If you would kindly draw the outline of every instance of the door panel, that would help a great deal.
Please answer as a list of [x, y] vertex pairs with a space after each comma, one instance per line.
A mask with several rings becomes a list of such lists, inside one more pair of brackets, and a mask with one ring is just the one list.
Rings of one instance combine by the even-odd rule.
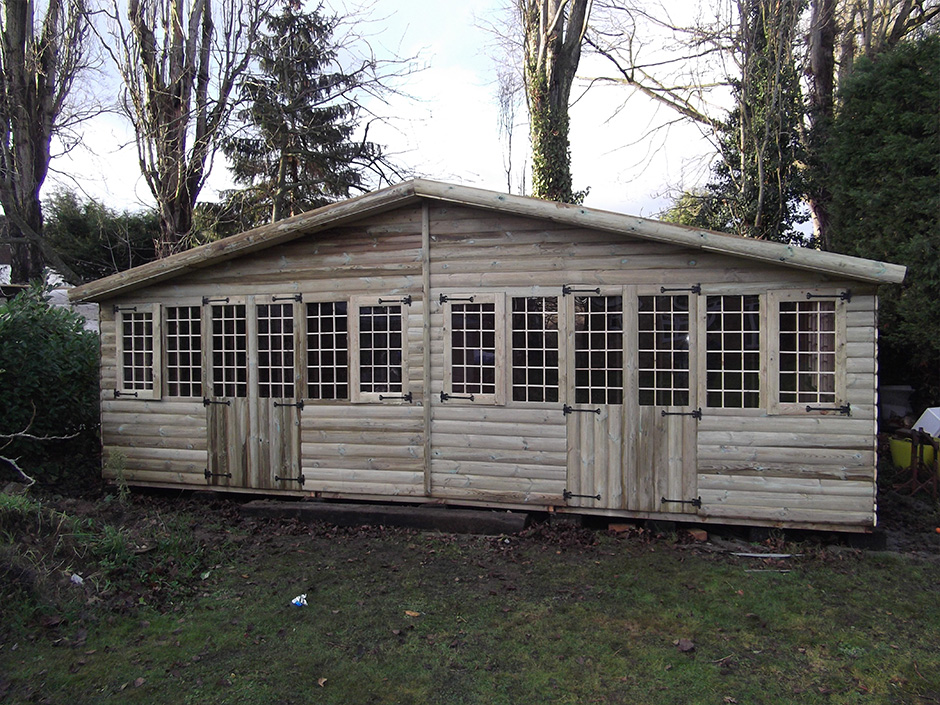
[[256, 417], [255, 427], [258, 439], [257, 470], [253, 475], [256, 488], [298, 489], [302, 487], [300, 464], [300, 415], [303, 403], [297, 399], [298, 389], [296, 354], [299, 336], [294, 335], [298, 328], [295, 321], [295, 307], [293, 302], [256, 303], [255, 333], [257, 368], [257, 388], [253, 406]]
[[596, 406], [600, 413], [593, 413], [589, 407], [580, 407], [568, 414], [567, 431], [569, 441], [567, 490], [571, 495], [567, 502], [570, 507], [619, 508], [623, 501], [623, 470], [624, 450], [622, 434], [623, 424], [623, 407], [614, 405]]
[[298, 482], [301, 476], [300, 463], [300, 409], [292, 404], [277, 402], [264, 398], [257, 406], [259, 437], [259, 465], [256, 482], [258, 488], [299, 489], [303, 486]]
[[697, 433], [698, 419], [690, 412], [695, 396], [690, 383], [690, 361], [693, 357], [694, 336], [688, 296], [645, 297], [639, 307], [635, 287], [625, 287], [626, 298], [609, 290], [601, 295], [568, 298], [568, 360], [572, 361], [567, 397], [575, 401], [566, 407], [568, 448], [567, 506], [658, 513], [695, 513]]
[[[636, 458], [632, 468], [636, 478], [637, 495], [631, 505], [624, 508], [640, 511], [680, 513], [696, 513], [696, 506], [682, 502], [694, 499], [697, 495], [695, 462], [696, 452], [697, 419], [679, 410], [665, 410], [659, 407], [640, 407], [636, 421]], [[664, 498], [671, 501], [663, 502]]]
[[300, 388], [297, 361], [298, 338], [294, 304], [273, 302], [271, 297], [247, 297], [244, 302], [222, 302], [209, 304], [208, 319], [207, 422], [208, 426], [209, 478], [210, 484], [261, 489], [297, 489], [302, 487], [300, 465], [300, 417], [302, 402], [296, 398]]
[[636, 491], [628, 508], [639, 511], [681, 513], [695, 513], [696, 507], [690, 502], [696, 498], [697, 412], [692, 412], [696, 393], [692, 383], [692, 368], [694, 360], [697, 298], [686, 293], [661, 292], [636, 296], [636, 333], [628, 333], [627, 340], [636, 342], [636, 389], [628, 393], [633, 396], [635, 458], [631, 465]]
[[219, 303], [208, 306], [208, 369], [205, 374], [208, 439], [208, 482], [214, 485], [241, 487], [249, 487], [250, 450], [248, 387], [248, 341], [246, 307], [240, 303]]
[[569, 328], [568, 342], [569, 348], [568, 360], [573, 361], [573, 374], [569, 376], [567, 396], [574, 403], [566, 405], [568, 445], [567, 502], [570, 507], [618, 508], [623, 500], [623, 399], [624, 395], [623, 356], [623, 296], [617, 293], [612, 295], [574, 296], [566, 300]]
[[208, 447], [208, 480], [210, 485], [241, 487], [248, 487], [249, 468], [248, 401], [245, 397], [225, 400], [211, 400], [207, 407]]

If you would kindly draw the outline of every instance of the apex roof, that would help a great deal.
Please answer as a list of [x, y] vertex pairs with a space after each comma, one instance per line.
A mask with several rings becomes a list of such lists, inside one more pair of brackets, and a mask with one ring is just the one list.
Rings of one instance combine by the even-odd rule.
[[538, 218], [569, 225], [596, 229], [632, 237], [747, 258], [869, 283], [900, 283], [907, 269], [903, 266], [767, 241], [757, 240], [575, 205], [565, 204], [424, 179], [415, 179], [351, 199], [329, 205], [121, 272], [72, 289], [69, 294], [72, 301], [97, 301], [170, 279], [181, 274], [264, 249], [324, 230], [425, 200], [454, 203], [504, 213]]

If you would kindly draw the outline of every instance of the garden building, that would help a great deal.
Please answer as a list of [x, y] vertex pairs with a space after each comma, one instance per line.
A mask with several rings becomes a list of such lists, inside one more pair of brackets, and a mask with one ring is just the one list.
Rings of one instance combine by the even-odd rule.
[[424, 180], [414, 180], [256, 229], [74, 288], [71, 298], [101, 304], [101, 415], [106, 477], [137, 485], [313, 497], [447, 504], [729, 524], [866, 531], [876, 522], [876, 420], [877, 285], [902, 281], [901, 266], [705, 231], [631, 216]]

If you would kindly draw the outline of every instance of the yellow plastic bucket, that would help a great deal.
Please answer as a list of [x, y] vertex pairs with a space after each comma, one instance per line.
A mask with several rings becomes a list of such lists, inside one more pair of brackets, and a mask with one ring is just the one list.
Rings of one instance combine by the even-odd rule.
[[[890, 438], [889, 442], [892, 461], [897, 468], [904, 469], [910, 467], [912, 459], [913, 443], [912, 439], [902, 438]], [[926, 464], [931, 465], [934, 459], [934, 450], [932, 446], [928, 445], [923, 445], [923, 459]]]

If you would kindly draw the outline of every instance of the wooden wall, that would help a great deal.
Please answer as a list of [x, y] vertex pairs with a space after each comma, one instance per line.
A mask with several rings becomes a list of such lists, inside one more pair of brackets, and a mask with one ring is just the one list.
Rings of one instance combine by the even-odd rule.
[[[445, 320], [439, 295], [561, 296], [562, 285], [601, 287], [613, 291], [652, 293], [662, 286], [702, 285], [703, 293], [762, 293], [771, 289], [853, 286], [815, 273], [611, 234], [431, 201], [426, 215], [421, 206], [409, 207], [177, 277], [102, 305], [102, 426], [105, 451], [125, 456], [125, 478], [131, 482], [205, 486], [207, 424], [202, 400], [115, 400], [115, 327], [111, 304], [131, 302], [197, 306], [203, 296], [243, 296], [302, 293], [305, 300], [344, 300], [356, 295], [413, 296], [408, 315], [408, 357], [406, 372], [414, 403], [307, 402], [300, 416], [303, 492], [331, 496], [420, 499], [499, 506], [580, 506], [580, 511], [637, 516], [665, 516], [654, 495], [688, 489], [702, 498], [699, 520], [864, 528], [873, 522], [875, 402], [875, 299], [870, 290], [854, 296], [846, 306], [846, 391], [852, 414], [770, 415], [767, 410], [711, 410], [676, 444], [651, 451], [632, 424], [639, 414], [631, 388], [619, 422], [624, 457], [605, 456], [605, 494], [618, 499], [565, 503], [561, 494], [581, 480], [569, 476], [572, 431], [559, 403], [517, 403], [508, 398], [500, 405], [442, 400]], [[657, 480], [655, 492], [644, 486], [642, 469], [626, 459], [642, 455], [665, 458], [690, 445], [698, 451], [692, 461], [693, 487], [685, 488], [672, 477]]]

